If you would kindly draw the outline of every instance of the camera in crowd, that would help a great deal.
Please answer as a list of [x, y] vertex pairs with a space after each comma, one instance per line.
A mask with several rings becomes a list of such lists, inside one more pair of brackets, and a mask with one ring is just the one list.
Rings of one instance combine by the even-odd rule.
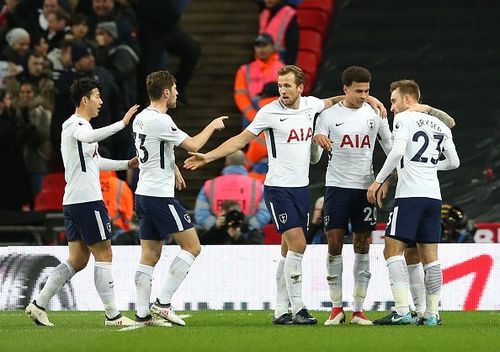
[[470, 220], [462, 209], [457, 206], [447, 204], [443, 204], [441, 210], [441, 242], [467, 243], [474, 242], [474, 236], [476, 229], [474, 221]]
[[244, 213], [240, 210], [240, 206], [238, 202], [230, 200], [228, 201], [224, 201], [222, 205], [222, 210], [225, 214], [225, 228], [241, 228], [244, 232], [245, 222], [245, 217]]

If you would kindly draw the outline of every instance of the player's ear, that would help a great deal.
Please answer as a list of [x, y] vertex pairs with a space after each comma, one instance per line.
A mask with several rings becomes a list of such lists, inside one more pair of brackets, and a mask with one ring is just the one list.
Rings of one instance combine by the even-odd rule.
[[171, 93], [169, 89], [165, 88], [163, 93], [165, 98], [168, 99]]

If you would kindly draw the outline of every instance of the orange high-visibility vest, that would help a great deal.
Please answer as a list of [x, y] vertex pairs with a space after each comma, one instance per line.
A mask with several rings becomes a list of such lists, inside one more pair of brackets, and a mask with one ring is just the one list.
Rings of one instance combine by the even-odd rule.
[[257, 208], [262, 196], [262, 183], [246, 175], [234, 174], [226, 174], [204, 182], [204, 190], [210, 203], [212, 211], [217, 217], [221, 211], [223, 201], [233, 200], [239, 203], [241, 211], [247, 216], [255, 214]]
[[275, 53], [270, 56], [268, 60], [264, 61], [257, 58], [248, 64], [242, 65], [237, 72], [234, 87], [234, 100], [239, 109], [244, 115], [244, 116], [249, 124], [254, 118], [258, 109], [258, 105], [260, 98], [259, 94], [267, 83], [272, 82], [277, 82], [278, 78], [277, 71], [284, 66], [284, 63], [280, 61], [278, 53]]
[[281, 52], [285, 51], [285, 34], [288, 26], [293, 17], [297, 11], [288, 5], [283, 7], [275, 14], [271, 20], [270, 19], [271, 11], [267, 8], [263, 10], [260, 14], [259, 19], [259, 33], [265, 32], [271, 35], [273, 39], [275, 46], [276, 51]]
[[100, 180], [103, 199], [108, 211], [111, 221], [114, 226], [126, 231], [131, 228], [130, 222], [133, 215], [133, 194], [129, 186], [123, 181], [119, 179], [114, 171], [100, 171]]

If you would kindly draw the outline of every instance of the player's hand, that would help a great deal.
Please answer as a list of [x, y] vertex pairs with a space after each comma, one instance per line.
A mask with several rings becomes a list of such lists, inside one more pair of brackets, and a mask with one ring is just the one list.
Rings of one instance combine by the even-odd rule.
[[384, 105], [376, 98], [372, 96], [369, 96], [367, 99], [367, 103], [370, 104], [373, 109], [383, 118], [387, 118], [387, 111]]
[[131, 169], [138, 168], [139, 164], [138, 156], [133, 158], [128, 161], [128, 168]]
[[429, 111], [430, 111], [431, 107], [429, 105], [417, 103], [416, 103], [409, 105], [408, 111], [412, 111], [416, 112], [425, 113]]
[[184, 179], [177, 165], [175, 165], [175, 185], [176, 189], [180, 191], [186, 188], [186, 184]]
[[224, 121], [224, 120], [228, 119], [228, 116], [220, 116], [212, 121], [210, 124], [214, 129], [215, 130], [221, 130], [225, 128]]
[[191, 154], [192, 156], [185, 160], [184, 163], [184, 168], [190, 170], [195, 170], [199, 168], [204, 165], [208, 164], [209, 162], [208, 158], [206, 154], [194, 152], [189, 152], [190, 156]]
[[369, 203], [374, 204], [376, 203], [376, 194], [379, 189], [381, 185], [381, 184], [375, 181], [370, 186], [367, 191], [367, 199]]
[[125, 125], [129, 125], [128, 124], [134, 115], [137, 111], [139, 107], [139, 106], [137, 103], [130, 108], [124, 116], [122, 120]]
[[315, 143], [325, 150], [330, 151], [331, 151], [332, 147], [332, 143], [328, 137], [324, 135], [321, 134], [317, 134], [313, 139]]
[[389, 186], [388, 187], [388, 182], [384, 182], [380, 187], [380, 188], [376, 194], [376, 199], [377, 205], [379, 208], [383, 208], [385, 198], [386, 198], [388, 192]]

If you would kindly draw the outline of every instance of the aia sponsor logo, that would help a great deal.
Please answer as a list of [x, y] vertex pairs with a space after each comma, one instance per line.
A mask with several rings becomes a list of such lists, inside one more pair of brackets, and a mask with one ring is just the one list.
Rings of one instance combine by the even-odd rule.
[[347, 134], [345, 134], [342, 138], [341, 145], [340, 143], [340, 148], [371, 148], [371, 144], [369, 135], [361, 135], [357, 134], [352, 136]]
[[308, 129], [301, 128], [296, 130], [297, 129], [291, 129], [288, 136], [287, 143], [289, 143], [293, 141], [297, 142], [301, 142], [311, 140], [313, 136], [313, 130], [310, 126]]

